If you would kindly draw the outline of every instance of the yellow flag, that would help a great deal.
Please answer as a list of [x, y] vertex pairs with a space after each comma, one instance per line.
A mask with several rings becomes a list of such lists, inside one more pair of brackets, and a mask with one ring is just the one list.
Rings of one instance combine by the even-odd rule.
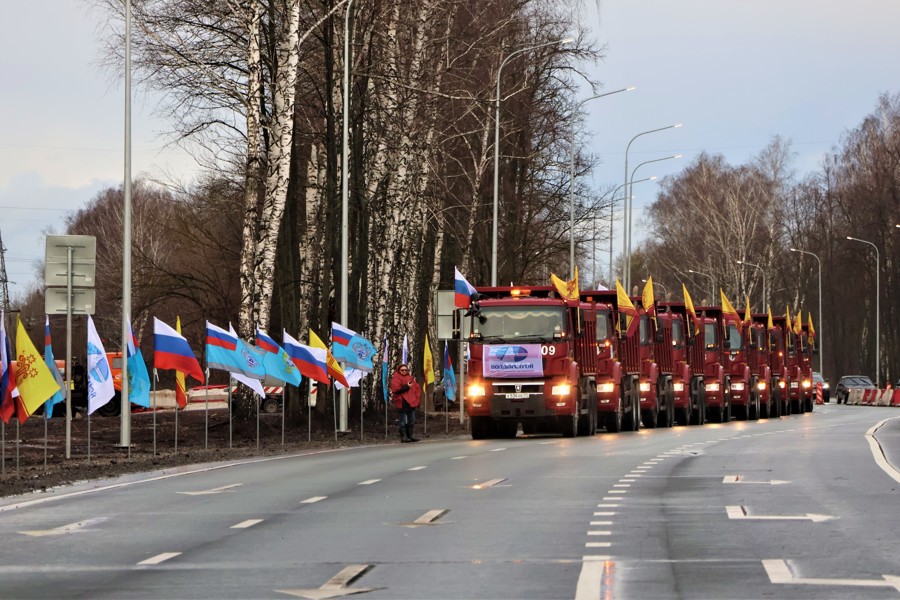
[[[695, 331], [694, 332], [695, 335], [699, 334], [701, 330], [699, 321], [691, 298], [686, 288], [686, 284], [682, 284], [686, 310], [688, 313], [691, 322], [693, 322]], [[690, 330], [690, 323], [686, 323], [687, 326]]]
[[741, 320], [739, 315], [725, 295], [723, 290], [720, 287], [720, 293], [721, 305], [724, 318], [733, 322], [735, 325], [740, 326]]
[[793, 329], [793, 320], [790, 315], [789, 308], [787, 305], [786, 310], [786, 320], [785, 331], [792, 331]]
[[654, 306], [655, 302], [655, 298], [652, 279], [652, 276], [648, 276], [647, 280], [643, 289], [642, 296], [642, 303], [645, 310], [650, 310], [650, 308]]
[[793, 326], [794, 333], [798, 335], [802, 334], [802, 310], [798, 310]]
[[350, 386], [345, 377], [342, 368], [333, 356], [331, 352], [323, 341], [310, 329], [309, 331], [310, 345], [315, 348], [325, 349], [327, 353], [326, 363], [328, 374], [336, 381], [349, 388]]
[[433, 359], [427, 334], [426, 332], [425, 338], [423, 364], [424, 378], [426, 385], [435, 383], [435, 379]]
[[768, 309], [768, 317], [767, 330], [771, 331], [772, 330], [774, 329], [773, 317], [772, 315], [771, 306], [769, 306]]
[[625, 315], [626, 329], [626, 335], [631, 336], [637, 327], [639, 321], [638, 316], [638, 312], [631, 301], [618, 279], [616, 277], [616, 286], [618, 311]]
[[749, 295], [747, 295], [746, 299], [744, 320], [743, 318], [744, 324], [748, 324], [752, 321], [751, 310]]
[[551, 272], [551, 284], [560, 295], [562, 297], [569, 300], [577, 300], [580, 294], [578, 282], [578, 272], [577, 267], [575, 267], [573, 280], [568, 281], [564, 281]]
[[20, 320], [17, 316], [16, 354], [17, 356], [16, 383], [22, 402], [25, 411], [29, 416], [61, 388], [33, 344]]
[[[187, 404], [185, 374], [175, 369], [176, 395], [176, 400], [178, 407], [185, 408]], [[181, 333], [180, 315], [176, 319], [176, 325], [175, 329], [177, 333]]]
[[809, 312], [808, 315], [808, 326], [809, 334], [808, 332], [809, 337], [814, 338], [816, 335], [813, 323], [811, 312]]

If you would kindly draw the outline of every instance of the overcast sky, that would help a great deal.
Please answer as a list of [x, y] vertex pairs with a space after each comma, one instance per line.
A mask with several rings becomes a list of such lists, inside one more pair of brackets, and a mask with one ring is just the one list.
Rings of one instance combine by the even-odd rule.
[[[605, 61], [590, 70], [606, 92], [633, 85], [639, 89], [586, 103], [589, 150], [602, 161], [594, 180], [597, 188], [624, 182], [624, 150], [634, 134], [680, 122], [684, 127], [640, 137], [629, 150], [629, 166], [680, 152], [685, 158], [643, 166], [635, 178], [676, 173], [702, 151], [722, 154], [733, 164], [747, 162], [777, 135], [792, 140], [798, 177], [817, 169], [821, 156], [874, 109], [880, 93], [900, 91], [900, 34], [900, 2], [893, 0], [717, 0], [600, 0], [599, 14], [592, 0], [583, 0], [591, 7], [581, 16], [607, 48]], [[98, 69], [99, 38], [98, 21], [79, 0], [4, 1], [5, 29], [0, 44], [0, 226], [12, 294], [21, 293], [35, 278], [32, 262], [44, 256], [44, 232], [51, 227], [59, 234], [65, 211], [79, 208], [103, 187], [121, 184], [123, 169], [123, 88]], [[137, 92], [133, 112], [133, 174], [159, 175], [165, 170], [189, 177], [196, 168], [180, 150], [161, 147], [166, 124], [152, 118], [152, 105]], [[637, 209], [654, 197], [657, 185], [648, 183], [635, 187]], [[615, 247], [621, 250], [621, 230], [616, 231]]]

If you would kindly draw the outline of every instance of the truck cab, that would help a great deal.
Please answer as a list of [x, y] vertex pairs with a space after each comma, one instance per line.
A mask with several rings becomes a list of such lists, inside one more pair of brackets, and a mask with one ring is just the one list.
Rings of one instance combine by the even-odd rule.
[[[772, 316], [773, 326], [769, 333], [771, 375], [772, 379], [772, 399], [773, 403], [770, 409], [770, 417], [777, 417], [790, 414], [790, 404], [788, 394], [791, 379], [786, 355], [788, 343], [787, 326], [787, 320], [785, 316]], [[772, 408], [776, 410], [772, 414]]]
[[468, 378], [464, 396], [465, 409], [471, 420], [473, 440], [494, 437], [516, 437], [520, 422], [524, 433], [560, 433], [564, 436], [593, 435], [596, 430], [596, 373], [598, 358], [596, 310], [589, 303], [560, 299], [550, 286], [478, 287], [480, 298], [470, 311]]
[[738, 420], [757, 420], [759, 413], [759, 396], [752, 383], [751, 371], [749, 363], [749, 350], [750, 326], [744, 322], [739, 325], [730, 321], [722, 323], [725, 331], [724, 342], [723, 364], [726, 372], [730, 379], [731, 408], [732, 416]]
[[767, 418], [772, 412], [772, 391], [768, 333], [766, 326], [767, 314], [752, 314], [752, 320], [747, 329], [747, 340], [746, 344], [747, 358], [751, 375], [750, 388], [755, 391], [758, 397], [758, 418]]
[[706, 405], [707, 420], [720, 423], [728, 423], [731, 419], [731, 376], [726, 370], [726, 347], [730, 352], [730, 340], [725, 340], [730, 332], [725, 326], [721, 307], [698, 307], [704, 332], [705, 351], [704, 356], [704, 394]]

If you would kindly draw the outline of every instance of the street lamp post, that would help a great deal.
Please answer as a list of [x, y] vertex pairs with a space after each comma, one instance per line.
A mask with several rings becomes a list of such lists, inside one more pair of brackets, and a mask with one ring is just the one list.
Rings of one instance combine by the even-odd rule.
[[[627, 185], [623, 183], [613, 190], [612, 194], [613, 198], [611, 201], [610, 212], [610, 228], [609, 251], [609, 285], [612, 285], [614, 275], [613, 268], [613, 241], [614, 219], [614, 208], [616, 200], [615, 196], [616, 192]], [[656, 180], [657, 176], [653, 176], [635, 181], [630, 184]]]
[[[628, 179], [628, 154], [631, 144], [639, 137], [652, 133], [666, 130], [668, 129], [681, 127], [682, 123], [677, 123], [672, 125], [642, 132], [632, 137], [626, 147], [625, 158], [624, 182], [626, 186], [625, 191], [625, 212], [623, 219], [626, 227], [628, 227], [630, 222], [629, 205], [628, 200], [629, 196]], [[627, 237], [627, 230], [626, 228], [623, 244], [623, 254], [626, 264], [629, 262], [627, 257], [630, 240]], [[624, 272], [623, 277], [626, 283], [626, 286], [630, 285], [630, 273]]]
[[763, 309], [765, 309], [766, 299], [766, 278], [765, 273], [761, 266], [757, 264], [752, 263], [745, 261], [738, 260], [737, 263], [743, 265], [754, 267], [760, 271], [762, 278], [762, 303]]
[[823, 352], [824, 348], [823, 339], [823, 334], [822, 330], [824, 329], [822, 317], [822, 286], [821, 261], [815, 253], [794, 248], [790, 248], [790, 251], [813, 256], [818, 261], [818, 273], [819, 319], [818, 343], [819, 347], [819, 373], [823, 375]]
[[495, 109], [494, 169], [493, 210], [492, 255], [492, 266], [491, 285], [497, 287], [497, 274], [498, 254], [497, 250], [498, 240], [499, 194], [499, 156], [500, 88], [502, 69], [508, 61], [524, 52], [556, 44], [565, 44], [571, 42], [573, 38], [566, 38], [561, 40], [557, 40], [522, 48], [511, 53], [502, 60], [498, 69], [496, 86]]
[[638, 164], [632, 171], [628, 186], [628, 188], [631, 193], [627, 196], [626, 200], [628, 204], [627, 215], [627, 223], [624, 224], [628, 229], [626, 236], [627, 242], [627, 251], [623, 258], [624, 262], [623, 272], [623, 278], [626, 282], [625, 285], [630, 286], [631, 265], [632, 231], [633, 194], [633, 181], [636, 171], [647, 164], [668, 160], [682, 158], [680, 153], [675, 155], [649, 160]]
[[689, 273], [701, 275], [707, 277], [711, 280], [712, 286], [712, 295], [710, 300], [711, 304], [715, 302], [715, 294], [716, 284], [715, 280], [713, 276], [709, 274], [689, 269], [688, 271]]
[[876, 387], [880, 387], [880, 254], [876, 245], [872, 242], [849, 236], [846, 236], [848, 240], [861, 242], [872, 246], [876, 252], [876, 353], [876, 370], [875, 381]]
[[[662, 284], [658, 282], [654, 281], [653, 283], [655, 286], [659, 286], [663, 291], [664, 296], [668, 296], [668, 292], [666, 287]], [[647, 279], [642, 279], [642, 282], [645, 283], [647, 282]]]
[[575, 106], [572, 112], [573, 116], [570, 129], [570, 180], [569, 184], [570, 214], [570, 254], [569, 277], [570, 281], [574, 276], [574, 271], [575, 237], [574, 230], [575, 222], [574, 218], [575, 208], [574, 196], [575, 178], [575, 127], [574, 116], [586, 102], [619, 93], [636, 89], [635, 85], [629, 87], [606, 93], [592, 96], [581, 101]]

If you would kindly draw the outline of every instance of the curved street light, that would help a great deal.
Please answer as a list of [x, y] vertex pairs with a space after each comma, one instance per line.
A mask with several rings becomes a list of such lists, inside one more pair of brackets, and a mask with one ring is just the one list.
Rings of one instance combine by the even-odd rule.
[[500, 104], [500, 88], [502, 69], [509, 60], [528, 51], [556, 44], [566, 44], [572, 42], [574, 38], [564, 38], [564, 39], [547, 42], [515, 50], [502, 60], [498, 69], [496, 85], [495, 110], [494, 168], [493, 205], [492, 259], [491, 285], [497, 287], [497, 272], [498, 254], [497, 250], [498, 240], [499, 196], [499, 158]]
[[[575, 245], [575, 238], [574, 229], [575, 225], [574, 216], [575, 211], [574, 194], [575, 170], [575, 122], [572, 118], [570, 130], [570, 175], [569, 188], [570, 210], [570, 254], [569, 277], [570, 281], [574, 277]], [[589, 101], [597, 99], [611, 95], [636, 89], [635, 85], [629, 87], [606, 93], [592, 96], [581, 101], [574, 107], [572, 114], [576, 115], [583, 105]]]
[[818, 261], [818, 277], [819, 313], [819, 327], [820, 329], [818, 333], [819, 341], [819, 374], [823, 373], [823, 353], [824, 348], [822, 331], [823, 327], [822, 314], [822, 286], [821, 261], [815, 253], [795, 248], [790, 248], [790, 251], [813, 256]]
[[876, 354], [876, 377], [875, 381], [876, 387], [880, 387], [880, 254], [876, 245], [872, 242], [849, 236], [846, 236], [848, 240], [861, 242], [870, 245], [875, 249], [876, 255]]
[[[626, 186], [625, 193], [625, 213], [623, 217], [625, 229], [623, 237], [623, 254], [626, 264], [630, 264], [629, 249], [630, 239], [628, 239], [628, 234], [630, 230], [630, 205], [628, 199], [630, 197], [628, 185], [628, 154], [631, 144], [638, 138], [645, 135], [674, 128], [683, 127], [680, 122], [675, 124], [639, 133], [633, 137], [631, 139], [626, 147], [625, 158], [624, 182]], [[627, 271], [623, 273], [623, 279], [625, 280], [626, 286], [630, 286], [630, 275]]]
[[761, 266], [757, 264], [752, 263], [745, 261], [738, 260], [737, 263], [743, 265], [754, 267], [760, 271], [762, 278], [762, 303], [763, 309], [765, 309], [766, 301], [766, 278], [765, 273]]
[[716, 284], [715, 280], [713, 276], [709, 274], [689, 269], [688, 271], [689, 273], [701, 275], [707, 277], [711, 280], [712, 284], [712, 295], [710, 301], [714, 303], [714, 300]]
[[633, 181], [636, 171], [647, 164], [668, 160], [681, 158], [683, 155], [677, 154], [675, 155], [649, 160], [638, 164], [632, 171], [628, 187], [631, 193], [627, 198], [628, 206], [627, 212], [628, 216], [626, 225], [628, 229], [626, 237], [627, 241], [627, 251], [624, 257], [623, 279], [627, 280], [625, 285], [630, 286], [631, 265], [632, 233], [633, 194]]

